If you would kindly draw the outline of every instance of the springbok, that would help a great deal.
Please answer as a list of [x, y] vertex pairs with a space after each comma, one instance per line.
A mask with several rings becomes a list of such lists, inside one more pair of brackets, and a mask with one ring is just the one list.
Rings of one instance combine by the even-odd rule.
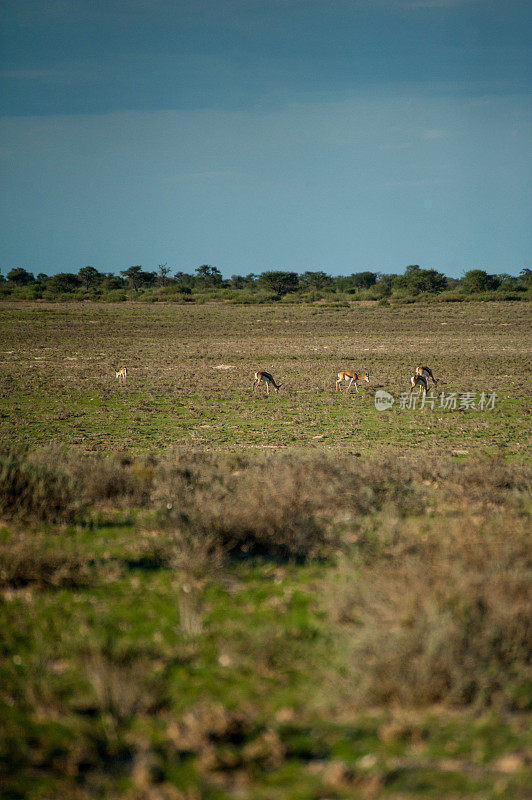
[[266, 384], [267, 394], [269, 394], [269, 385], [272, 384], [277, 393], [283, 384], [276, 384], [276, 383], [273, 377], [269, 372], [265, 371], [259, 371], [254, 374], [254, 382], [252, 386], [252, 390], [253, 392], [256, 388], [258, 392], [259, 383], [263, 382]]
[[417, 373], [410, 378], [411, 386], [410, 393], [417, 387], [421, 387], [421, 395], [425, 396], [428, 390], [428, 382], [424, 375], [419, 374]]
[[116, 377], [118, 380], [119, 384], [122, 383], [126, 384], [127, 376], [127, 368], [126, 366], [122, 366], [119, 370], [115, 372]]
[[416, 369], [416, 375], [424, 377], [428, 382], [428, 378], [431, 378], [435, 386], [438, 382], [438, 380], [434, 378], [433, 374], [430, 368], [426, 366], [417, 366]]
[[357, 373], [345, 371], [339, 371], [336, 383], [336, 390], [337, 392], [340, 386], [343, 381], [349, 381], [347, 392], [348, 392], [352, 384], [354, 383], [356, 391], [358, 392], [357, 381], [365, 381], [369, 383], [369, 374], [358, 375]]

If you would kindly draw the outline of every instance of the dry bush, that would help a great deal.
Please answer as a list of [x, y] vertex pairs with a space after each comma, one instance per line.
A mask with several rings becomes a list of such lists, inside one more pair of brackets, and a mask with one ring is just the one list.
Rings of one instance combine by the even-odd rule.
[[327, 556], [338, 546], [340, 529], [360, 515], [371, 512], [392, 501], [405, 512], [417, 503], [409, 468], [398, 466], [398, 462], [358, 464], [336, 462], [323, 457], [278, 456], [250, 461], [240, 458], [236, 460], [218, 459], [208, 455], [178, 455], [159, 466], [152, 499], [155, 504], [180, 520], [181, 526], [189, 525], [195, 530], [215, 534], [225, 552], [239, 551], [284, 558], [289, 557], [300, 559]]
[[83, 458], [74, 452], [68, 454], [49, 448], [33, 454], [22, 454], [10, 452], [0, 454], [0, 515], [5, 519], [35, 520], [49, 522], [68, 522], [73, 520], [81, 510], [92, 504], [112, 502], [116, 506], [144, 506], [149, 499], [152, 486], [154, 463], [150, 458], [132, 460], [128, 456], [93, 459]]
[[73, 518], [79, 507], [74, 486], [70, 477], [65, 473], [43, 463], [39, 463], [12, 452], [0, 454], [0, 514], [5, 518], [35, 519], [52, 522], [67, 521]]
[[151, 491], [155, 461], [151, 456], [141, 457], [133, 457], [125, 453], [116, 453], [110, 456], [87, 456], [79, 448], [67, 451], [52, 445], [38, 450], [30, 456], [31, 461], [53, 471], [60, 463], [63, 474], [67, 475], [78, 497], [83, 504], [106, 503], [112, 501], [114, 505], [125, 505], [142, 506], [147, 502]]
[[395, 538], [387, 541], [378, 556], [360, 568], [345, 558], [332, 582], [323, 588], [339, 654], [339, 672], [333, 676], [337, 686], [341, 672], [346, 676], [343, 688], [355, 704], [363, 706], [385, 704], [422, 705], [434, 703], [493, 705], [520, 708], [527, 706], [526, 686], [531, 677], [530, 658], [532, 642], [530, 556], [526, 520], [510, 511], [489, 518], [488, 514], [443, 520], [395, 522]]
[[16, 588], [31, 583], [56, 587], [85, 585], [90, 583], [94, 576], [85, 556], [66, 549], [57, 542], [54, 536], [39, 530], [23, 529], [3, 529], [0, 536], [0, 587]]
[[149, 459], [139, 460], [134, 460], [126, 456], [114, 456], [114, 457], [94, 459], [77, 459], [71, 463], [70, 469], [74, 480], [85, 500], [90, 503], [105, 501], [121, 502], [128, 505], [141, 506], [146, 503], [150, 495], [153, 472], [153, 461]]
[[438, 490], [440, 505], [447, 506], [451, 504], [460, 509], [472, 510], [474, 508], [520, 506], [522, 500], [528, 498], [531, 482], [530, 469], [522, 465], [508, 464], [501, 460], [491, 458], [487, 460], [477, 458], [462, 463], [447, 459], [433, 460], [426, 462], [419, 462], [416, 466], [416, 479]]
[[405, 515], [444, 512], [450, 508], [457, 512], [487, 509], [495, 510], [502, 505], [519, 508], [529, 484], [528, 476], [514, 466], [478, 461], [460, 465], [448, 459], [430, 463], [395, 459], [361, 461], [333, 460], [323, 456], [278, 455], [260, 458], [227, 458], [206, 454], [177, 454], [157, 467], [152, 503], [178, 519], [182, 528], [188, 525], [201, 535], [215, 534], [224, 551], [254, 552], [276, 557], [306, 558], [328, 556], [352, 534], [365, 527], [364, 518], [385, 508], [399, 518]]

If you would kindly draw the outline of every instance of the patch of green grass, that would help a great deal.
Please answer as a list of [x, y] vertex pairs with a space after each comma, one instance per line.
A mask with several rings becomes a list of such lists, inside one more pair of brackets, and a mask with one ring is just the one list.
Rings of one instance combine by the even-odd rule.
[[[142, 740], [163, 779], [181, 790], [200, 791], [204, 797], [231, 797], [233, 791], [205, 776], [197, 753], [176, 757], [166, 739], [166, 720], [178, 718], [200, 704], [220, 705], [235, 714], [246, 708], [252, 715], [242, 743], [213, 739], [214, 752], [220, 764], [240, 764], [246, 741], [250, 753], [268, 752], [270, 734], [283, 757], [278, 765], [260, 761], [242, 762], [249, 798], [296, 798], [328, 796], [337, 798], [366, 797], [366, 786], [381, 785], [382, 796], [401, 794], [408, 797], [495, 796], [503, 778], [494, 760], [526, 749], [531, 737], [523, 716], [505, 719], [493, 713], [480, 718], [446, 711], [444, 716], [419, 712], [395, 717], [384, 711], [346, 722], [312, 712], [307, 700], [315, 687], [314, 669], [325, 662], [331, 645], [328, 623], [315, 599], [314, 588], [331, 567], [326, 564], [280, 564], [262, 559], [237, 560], [228, 564], [221, 581], [213, 581], [205, 593], [202, 635], [190, 638], [180, 632], [176, 575], [167, 567], [136, 561], [138, 532], [132, 526], [76, 527], [57, 535], [101, 565], [116, 564], [115, 571], [102, 569], [95, 586], [21, 591], [0, 603], [0, 623], [4, 632], [0, 673], [4, 722], [0, 742], [2, 757], [10, 766], [7, 797], [38, 796], [47, 792], [68, 797], [85, 785], [78, 772], [65, 773], [66, 766], [79, 757], [76, 742], [84, 742], [84, 758], [90, 766], [90, 780], [85, 786], [91, 797], [102, 797], [121, 786], [125, 796], [131, 789], [138, 743]], [[130, 721], [111, 721], [95, 682], [90, 653], [106, 653], [97, 675], [113, 693], [113, 670], [122, 670], [126, 682], [159, 687], [152, 701], [163, 713], [148, 724], [141, 705]], [[524, 768], [504, 780], [519, 795], [526, 784]], [[142, 674], [129, 672], [136, 658], [144, 664]], [[272, 731], [259, 746], [261, 725]], [[39, 764], [46, 764], [46, 774], [39, 774]], [[126, 693], [126, 702], [137, 702]]]

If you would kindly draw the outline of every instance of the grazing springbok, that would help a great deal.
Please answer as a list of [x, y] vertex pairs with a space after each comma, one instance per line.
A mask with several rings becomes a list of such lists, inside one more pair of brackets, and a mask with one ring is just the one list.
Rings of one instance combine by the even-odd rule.
[[416, 375], [424, 377], [428, 381], [429, 378], [431, 378], [435, 386], [438, 382], [438, 380], [434, 378], [433, 374], [430, 368], [426, 366], [418, 366], [416, 369]]
[[269, 385], [272, 384], [277, 393], [283, 384], [276, 384], [276, 383], [273, 377], [269, 372], [265, 371], [259, 371], [254, 374], [254, 382], [252, 386], [252, 390], [253, 392], [256, 388], [258, 392], [259, 383], [263, 382], [266, 384], [267, 394], [269, 394]]
[[410, 394], [417, 386], [421, 389], [421, 393], [424, 397], [428, 390], [428, 382], [426, 378], [422, 375], [417, 373], [410, 378], [411, 384]]
[[339, 371], [336, 383], [336, 392], [340, 388], [342, 381], [349, 381], [347, 391], [348, 392], [352, 384], [354, 383], [356, 391], [358, 392], [357, 381], [365, 381], [369, 383], [369, 374], [358, 375], [357, 373], [345, 371]]
[[116, 377], [118, 380], [119, 384], [122, 383], [126, 384], [127, 376], [127, 369], [125, 365], [115, 372]]

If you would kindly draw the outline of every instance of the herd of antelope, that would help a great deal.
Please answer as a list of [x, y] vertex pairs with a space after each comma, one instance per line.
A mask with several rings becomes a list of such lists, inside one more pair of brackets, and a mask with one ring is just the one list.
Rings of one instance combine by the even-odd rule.
[[[425, 366], [418, 366], [410, 380], [411, 384], [410, 393], [417, 387], [424, 396], [428, 390], [428, 383], [429, 377], [435, 386], [438, 383], [429, 367]], [[347, 393], [353, 383], [358, 393], [358, 382], [369, 382], [370, 378], [368, 373], [360, 374], [343, 370], [337, 373], [336, 388], [337, 392], [343, 383], [347, 383]], [[252, 391], [258, 390], [260, 383], [265, 383], [268, 395], [270, 383], [275, 389], [277, 393], [282, 385], [276, 383], [272, 375], [266, 371], [259, 371], [254, 374], [254, 381], [252, 387]]]
[[[434, 387], [438, 383], [429, 367], [425, 366], [418, 366], [410, 380], [411, 386], [410, 393], [417, 387], [424, 396], [428, 390], [428, 382], [429, 378], [433, 381]], [[347, 383], [347, 393], [353, 383], [358, 393], [358, 382], [369, 382], [370, 378], [368, 373], [362, 374], [343, 370], [337, 373], [336, 388], [337, 392], [343, 383]], [[283, 384], [277, 384], [271, 373], [264, 371], [259, 371], [254, 374], [254, 381], [252, 387], [252, 391], [258, 390], [261, 383], [265, 384], [267, 393], [269, 396], [269, 388], [271, 384], [277, 393]], [[122, 366], [115, 373], [118, 382], [125, 384], [127, 380], [127, 370], [126, 366]]]

